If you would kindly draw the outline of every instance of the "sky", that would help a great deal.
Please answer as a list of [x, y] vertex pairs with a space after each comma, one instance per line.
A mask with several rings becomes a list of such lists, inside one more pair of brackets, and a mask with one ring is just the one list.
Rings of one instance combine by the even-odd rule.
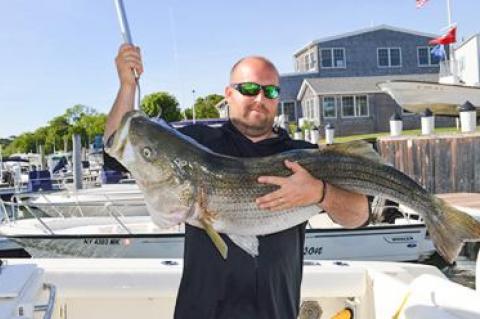
[[[415, 0], [314, 0], [310, 1], [248, 0], [237, 1], [151, 0], [124, 0], [133, 40], [142, 50], [145, 72], [141, 79], [142, 95], [165, 90], [176, 96], [182, 108], [191, 106], [195, 98], [214, 93], [223, 94], [230, 67], [242, 56], [254, 54], [266, 56], [276, 64], [281, 73], [293, 73], [293, 53], [313, 40], [382, 24], [440, 35], [445, 31], [447, 24], [447, 0], [431, 0], [421, 9], [415, 8]], [[118, 48], [122, 41], [113, 0], [0, 0], [0, 56], [2, 75], [0, 79], [0, 137], [6, 137], [37, 129], [75, 104], [83, 104], [105, 113], [109, 111], [118, 89], [118, 82], [114, 61]], [[478, 16], [480, 0], [451, 0], [452, 20], [458, 24], [457, 39], [467, 38], [480, 31]]]

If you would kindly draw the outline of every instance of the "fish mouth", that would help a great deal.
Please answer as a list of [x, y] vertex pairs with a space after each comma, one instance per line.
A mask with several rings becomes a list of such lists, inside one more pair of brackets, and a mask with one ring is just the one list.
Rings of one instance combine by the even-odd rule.
[[[105, 151], [111, 156], [122, 162], [124, 155], [124, 151], [127, 144], [129, 144], [128, 138], [131, 126], [131, 122], [133, 118], [139, 117], [143, 117], [142, 113], [138, 111], [130, 111], [124, 115], [121, 121], [119, 128], [109, 139], [105, 148]], [[109, 141], [113, 141], [110, 144]]]

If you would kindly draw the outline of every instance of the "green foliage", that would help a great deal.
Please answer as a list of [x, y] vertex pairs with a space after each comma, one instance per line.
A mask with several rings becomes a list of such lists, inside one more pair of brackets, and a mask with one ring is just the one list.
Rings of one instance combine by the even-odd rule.
[[6, 146], [3, 152], [5, 156], [14, 153], [20, 153], [37, 152], [38, 145], [44, 145], [45, 153], [48, 154], [60, 149], [63, 150], [66, 145], [68, 150], [71, 150], [72, 144], [72, 134], [81, 134], [82, 146], [88, 146], [93, 140], [95, 135], [103, 134], [106, 121], [106, 115], [97, 113], [93, 108], [78, 104], [66, 110], [64, 114], [55, 117], [49, 121], [47, 126], [41, 127], [32, 132], [24, 133], [10, 140], [2, 139], [2, 141], [6, 140], [10, 142], [2, 144]]
[[157, 92], [146, 96], [143, 98], [140, 106], [143, 111], [150, 117], [157, 117], [159, 116], [168, 122], [177, 121], [182, 119], [182, 116], [177, 99], [172, 95], [166, 92]]
[[[195, 119], [219, 118], [219, 113], [215, 106], [217, 104], [225, 97], [215, 94], [211, 94], [205, 97], [201, 97], [197, 98], [194, 105], [195, 107]], [[192, 108], [186, 108], [185, 112], [187, 119], [193, 119], [193, 113]]]
[[185, 109], [183, 113], [184, 117], [182, 118], [187, 119], [193, 119], [193, 113], [192, 108], [188, 108], [186, 109]]

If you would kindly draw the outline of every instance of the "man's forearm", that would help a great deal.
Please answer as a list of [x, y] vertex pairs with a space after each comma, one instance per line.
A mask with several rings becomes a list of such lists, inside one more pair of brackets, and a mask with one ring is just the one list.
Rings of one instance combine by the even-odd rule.
[[369, 217], [369, 209], [367, 197], [361, 194], [349, 192], [334, 186], [335, 185], [327, 184], [324, 201], [320, 205], [329, 215], [333, 221], [347, 228], [353, 228], [358, 227], [366, 223]]
[[104, 137], [106, 139], [112, 135], [118, 128], [123, 117], [126, 113], [134, 109], [134, 103], [136, 88], [135, 86], [123, 86], [118, 90], [117, 96], [110, 112], [107, 119], [105, 129]]

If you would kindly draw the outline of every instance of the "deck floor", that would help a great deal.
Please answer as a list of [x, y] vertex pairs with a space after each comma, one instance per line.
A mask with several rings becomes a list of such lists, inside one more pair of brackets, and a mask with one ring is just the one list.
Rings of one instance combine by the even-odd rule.
[[477, 211], [480, 215], [480, 193], [447, 193], [443, 194], [437, 194], [438, 197], [441, 198], [451, 205], [459, 207], [465, 207]]

